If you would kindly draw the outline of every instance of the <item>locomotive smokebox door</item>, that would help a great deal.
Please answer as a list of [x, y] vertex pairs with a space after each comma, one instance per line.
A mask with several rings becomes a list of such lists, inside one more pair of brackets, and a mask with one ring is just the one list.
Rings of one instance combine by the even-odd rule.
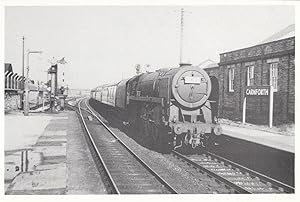
[[202, 69], [195, 67], [188, 67], [182, 69], [177, 72], [173, 78], [172, 87], [172, 93], [174, 97], [177, 101], [179, 103], [183, 106], [189, 108], [196, 108], [204, 104], [208, 98], [211, 92], [211, 82], [209, 77], [206, 72]]

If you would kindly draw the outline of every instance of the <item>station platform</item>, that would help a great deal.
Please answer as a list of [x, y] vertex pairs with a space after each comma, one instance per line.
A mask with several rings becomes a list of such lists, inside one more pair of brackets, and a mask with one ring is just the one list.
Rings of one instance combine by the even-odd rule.
[[232, 137], [244, 140], [263, 145], [288, 152], [295, 153], [295, 143], [294, 126], [286, 125], [279, 127], [274, 126], [273, 128], [269, 128], [266, 126], [259, 126], [251, 124], [245, 123], [246, 124], [232, 122], [227, 120], [221, 120], [220, 122], [223, 132], [223, 134]]
[[101, 194], [106, 193], [105, 187], [100, 179], [100, 175], [95, 165], [84, 137], [80, 123], [74, 111], [64, 111], [56, 114], [42, 113], [37, 110], [29, 114], [29, 116], [24, 116], [23, 113], [14, 111], [4, 115], [5, 127], [5, 143], [4, 147], [5, 151], [5, 182], [4, 186], [6, 195], [17, 194], [77, 194]]

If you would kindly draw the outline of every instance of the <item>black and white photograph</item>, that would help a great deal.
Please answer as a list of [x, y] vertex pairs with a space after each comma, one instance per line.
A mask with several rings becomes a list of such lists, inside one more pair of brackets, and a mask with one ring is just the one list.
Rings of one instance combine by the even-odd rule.
[[296, 29], [297, 3], [293, 1], [271, 1], [215, 3], [173, 4], [169, 3], [159, 4], [128, 2], [84, 4], [86, 3], [62, 4], [41, 3], [35, 4], [12, 3], [2, 1], [2, 41], [4, 73], [2, 82], [4, 89], [2, 130], [3, 163], [3, 199], [9, 199], [7, 195], [83, 195], [88, 196], [121, 195], [159, 195], [184, 194], [193, 200], [219, 195], [227, 196], [244, 194], [243, 201], [252, 199], [245, 197], [250, 194], [274, 197], [278, 200], [292, 201], [296, 200], [295, 138], [296, 106], [295, 64], [298, 59], [296, 55]]

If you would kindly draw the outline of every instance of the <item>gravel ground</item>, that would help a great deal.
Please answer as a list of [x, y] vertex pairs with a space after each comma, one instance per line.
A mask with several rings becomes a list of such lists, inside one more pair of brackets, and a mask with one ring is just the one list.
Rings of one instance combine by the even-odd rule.
[[195, 176], [196, 174], [194, 170], [184, 168], [185, 166], [179, 164], [174, 158], [169, 155], [159, 153], [146, 148], [140, 145], [117, 128], [113, 127], [110, 129], [127, 145], [145, 162], [160, 175], [164, 177], [164, 179], [180, 193], [189, 193], [198, 194], [211, 193], [215, 193], [216, 187], [222, 193], [228, 193], [224, 187], [224, 186], [219, 184], [205, 175], [199, 178], [199, 174], [197, 172], [197, 177]]

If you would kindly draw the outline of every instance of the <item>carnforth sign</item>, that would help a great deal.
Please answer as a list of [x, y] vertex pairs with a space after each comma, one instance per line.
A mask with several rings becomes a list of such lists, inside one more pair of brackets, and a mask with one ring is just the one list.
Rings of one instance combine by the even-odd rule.
[[242, 120], [244, 124], [246, 121], [246, 105], [247, 97], [260, 96], [268, 97], [269, 99], [269, 127], [271, 128], [273, 124], [273, 87], [271, 86], [247, 86], [245, 89], [245, 93], [243, 105], [243, 109]]
[[245, 96], [269, 96], [270, 90], [270, 86], [248, 86], [247, 88], [246, 86], [245, 92]]

